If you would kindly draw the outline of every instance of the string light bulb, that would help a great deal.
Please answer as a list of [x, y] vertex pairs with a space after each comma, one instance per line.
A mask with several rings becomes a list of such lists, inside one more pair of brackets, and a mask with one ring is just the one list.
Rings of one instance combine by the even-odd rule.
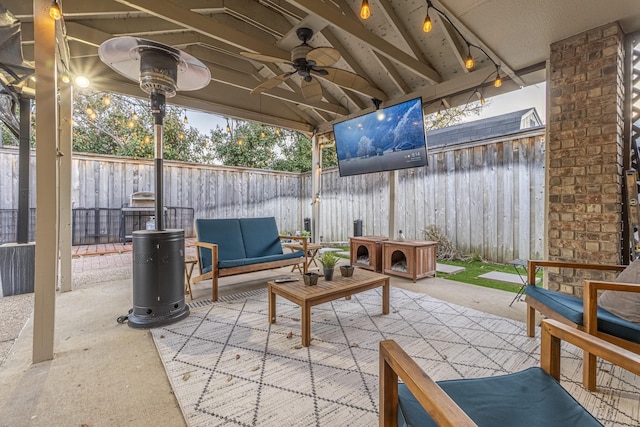
[[179, 134], [179, 139], [182, 140], [185, 138], [185, 135], [182, 133]]
[[231, 128], [229, 123], [229, 119], [227, 117], [226, 121], [227, 125], [226, 123], [226, 129], [227, 133], [230, 133], [231, 132]]
[[475, 93], [478, 98], [481, 105], [485, 105], [486, 100], [485, 99], [481, 91], [476, 88], [475, 91]]
[[187, 124], [189, 123], [188, 118], [186, 114], [186, 110], [185, 113], [183, 120], [183, 124]]
[[261, 129], [260, 136], [262, 138], [266, 137], [265, 136], [265, 134], [264, 129]]
[[89, 106], [87, 106], [86, 110], [86, 114], [90, 116], [92, 113], [93, 115], [93, 109]]
[[365, 20], [369, 18], [371, 14], [371, 12], [368, 0], [363, 0], [361, 6], [360, 13], [360, 17]]
[[52, 19], [56, 20], [60, 20], [62, 16], [62, 13], [60, 7], [57, 0], [53, 0], [51, 3], [49, 10], [49, 15]]
[[281, 131], [280, 130], [278, 127], [275, 131], [276, 135], [279, 136], [280, 136]]
[[127, 124], [127, 126], [130, 128], [128, 129], [133, 129], [135, 125], [134, 121], [133, 120], [129, 120]]
[[111, 103], [111, 99], [110, 96], [107, 95], [102, 98], [102, 102], [105, 106], [109, 107]]
[[429, 7], [428, 5], [427, 12], [423, 25], [423, 32], [428, 33], [433, 30], [433, 25], [431, 19], [429, 15]]
[[97, 114], [94, 112], [92, 112], [89, 116], [91, 120], [95, 120], [97, 118]]
[[61, 80], [62, 82], [66, 84], [70, 83], [71, 80], [68, 74], [66, 74], [66, 73], [62, 75]]
[[139, 117], [138, 116], [136, 111], [135, 110], [132, 116], [132, 120], [134, 121], [137, 121]]
[[471, 47], [469, 43], [468, 44], [468, 55], [465, 62], [465, 66], [467, 70], [472, 70], [474, 67], [474, 61], [470, 51]]
[[494, 87], [499, 88], [502, 84], [502, 80], [499, 72], [499, 68], [497, 66], [496, 68], [496, 77], [494, 81]]

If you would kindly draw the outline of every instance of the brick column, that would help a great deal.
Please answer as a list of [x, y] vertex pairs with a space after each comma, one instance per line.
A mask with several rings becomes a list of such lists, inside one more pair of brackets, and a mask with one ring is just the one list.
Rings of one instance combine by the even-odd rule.
[[[609, 24], [552, 44], [550, 58], [547, 164], [548, 259], [609, 264], [618, 264], [621, 260], [622, 212], [622, 192], [623, 172], [622, 167], [623, 105], [624, 93], [623, 76], [624, 36], [618, 24]], [[582, 296], [582, 277], [599, 277], [590, 272], [581, 277], [579, 271], [548, 271], [548, 288]]]

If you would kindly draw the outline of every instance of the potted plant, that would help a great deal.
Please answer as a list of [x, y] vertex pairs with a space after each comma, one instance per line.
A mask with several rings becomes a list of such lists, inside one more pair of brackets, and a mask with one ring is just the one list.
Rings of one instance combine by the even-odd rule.
[[352, 265], [342, 265], [344, 266], [340, 266], [340, 271], [342, 276], [345, 277], [352, 277], [354, 270], [354, 266]]
[[318, 258], [319, 262], [323, 265], [323, 269], [324, 275], [325, 280], [330, 281], [332, 280], [333, 276], [334, 269], [340, 259], [331, 251], [326, 251]]
[[305, 285], [310, 286], [317, 285], [317, 283], [319, 275], [315, 273], [311, 272], [303, 274], [303, 280]]

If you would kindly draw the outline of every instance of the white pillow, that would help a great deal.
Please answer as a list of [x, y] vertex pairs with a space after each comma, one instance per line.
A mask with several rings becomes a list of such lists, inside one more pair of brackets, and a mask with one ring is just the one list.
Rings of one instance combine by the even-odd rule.
[[[640, 324], [640, 292], [604, 291], [598, 300], [598, 305], [610, 312], [628, 321]], [[624, 270], [616, 277], [616, 282], [640, 284], [640, 259], [636, 259]]]

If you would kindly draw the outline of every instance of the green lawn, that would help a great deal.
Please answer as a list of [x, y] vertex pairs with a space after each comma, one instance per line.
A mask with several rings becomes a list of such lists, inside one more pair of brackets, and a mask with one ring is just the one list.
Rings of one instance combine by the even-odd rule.
[[[438, 277], [444, 278], [457, 281], [491, 288], [503, 290], [516, 293], [520, 289], [520, 285], [506, 283], [480, 278], [477, 276], [493, 271], [516, 274], [514, 266], [508, 265], [489, 263], [476, 260], [470, 261], [438, 261], [438, 263], [465, 267], [464, 271], [454, 274], [438, 273]], [[519, 267], [519, 269], [524, 276], [524, 269], [523, 269]], [[540, 271], [537, 276], [542, 277], [542, 271]]]

